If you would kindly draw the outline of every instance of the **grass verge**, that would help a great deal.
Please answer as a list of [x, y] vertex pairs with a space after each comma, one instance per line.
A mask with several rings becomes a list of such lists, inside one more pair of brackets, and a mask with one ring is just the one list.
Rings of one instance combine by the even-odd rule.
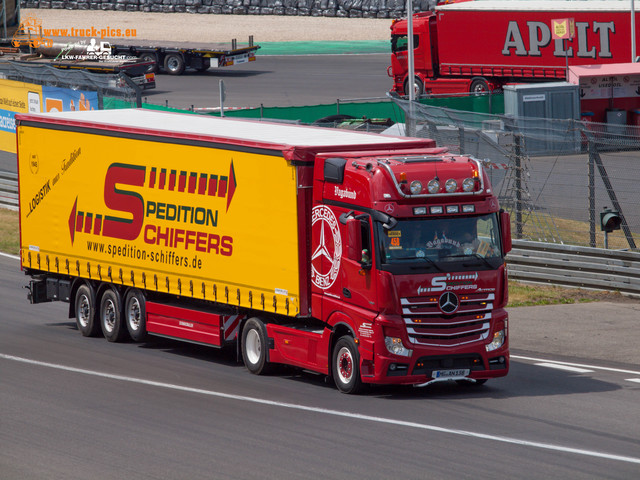
[[0, 208], [0, 251], [8, 254], [17, 255], [19, 254], [18, 213], [17, 211], [9, 210], [4, 208]]

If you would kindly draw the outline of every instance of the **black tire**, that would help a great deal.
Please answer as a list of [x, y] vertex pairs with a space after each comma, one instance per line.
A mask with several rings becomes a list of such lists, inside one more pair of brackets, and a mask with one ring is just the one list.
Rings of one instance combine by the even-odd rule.
[[359, 393], [362, 389], [363, 385], [360, 377], [359, 356], [358, 350], [354, 340], [351, 336], [342, 336], [336, 343], [333, 350], [332, 359], [332, 375], [337, 388], [343, 393], [352, 394]]
[[342, 122], [346, 120], [351, 120], [355, 118], [353, 116], [345, 114], [334, 114], [318, 119], [311, 124], [314, 125], [319, 125], [331, 123], [332, 124], [337, 124]]
[[110, 342], [120, 342], [126, 337], [126, 326], [124, 325], [122, 312], [120, 295], [114, 290], [110, 288], [103, 293], [101, 300], [99, 314], [100, 324], [104, 337]]
[[77, 327], [83, 336], [88, 337], [92, 337], [97, 335], [100, 329], [99, 323], [96, 315], [95, 300], [95, 295], [92, 288], [84, 283], [78, 289], [75, 296], [74, 309]]
[[[420, 96], [424, 94], [424, 83], [419, 77], [415, 76], [414, 79], [414, 94], [415, 98], [419, 98]], [[407, 78], [404, 83], [403, 90], [404, 88], [404, 95], [409, 96], [409, 79]]]
[[125, 298], [123, 315], [127, 330], [131, 338], [135, 342], [141, 342], [145, 340], [147, 332], [146, 331], [146, 301], [142, 292], [137, 289], [132, 289], [127, 294]]
[[248, 370], [252, 373], [258, 375], [269, 373], [271, 370], [271, 366], [268, 361], [268, 339], [265, 325], [262, 321], [255, 317], [248, 320], [245, 324], [242, 333], [241, 341], [243, 362]]
[[470, 93], [478, 94], [482, 94], [489, 93], [490, 89], [488, 83], [486, 79], [482, 77], [475, 77], [472, 81], [469, 89]]
[[167, 73], [171, 75], [180, 75], [184, 72], [185, 68], [185, 62], [181, 54], [177, 53], [170, 53], [165, 56], [164, 63], [164, 68]]
[[149, 52], [145, 53], [141, 53], [138, 57], [141, 62], [155, 62], [154, 65], [148, 67], [146, 71], [146, 73], [157, 73], [158, 69], [158, 59], [156, 54], [154, 53]]

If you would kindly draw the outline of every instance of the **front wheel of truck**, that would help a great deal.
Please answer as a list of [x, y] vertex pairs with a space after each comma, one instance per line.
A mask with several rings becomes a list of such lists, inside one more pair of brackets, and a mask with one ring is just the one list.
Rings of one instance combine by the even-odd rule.
[[350, 336], [342, 336], [336, 343], [333, 350], [332, 361], [332, 373], [335, 384], [339, 391], [349, 394], [355, 394], [361, 392], [363, 385], [360, 377], [359, 354], [354, 339]]
[[262, 321], [255, 317], [248, 320], [243, 328], [241, 340], [243, 362], [250, 372], [257, 375], [265, 374], [270, 371], [270, 367], [267, 356], [268, 347], [266, 327]]

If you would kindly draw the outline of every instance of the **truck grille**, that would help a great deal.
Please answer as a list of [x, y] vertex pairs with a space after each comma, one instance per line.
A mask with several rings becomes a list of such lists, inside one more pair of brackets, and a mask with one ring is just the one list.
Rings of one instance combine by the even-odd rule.
[[[409, 339], [413, 344], [421, 346], [450, 347], [486, 340], [489, 335], [495, 294], [471, 294], [457, 295], [450, 292], [445, 292], [440, 296], [410, 297], [401, 299], [402, 315], [405, 322]], [[445, 313], [451, 310], [450, 302], [457, 303], [457, 308], [450, 313]]]

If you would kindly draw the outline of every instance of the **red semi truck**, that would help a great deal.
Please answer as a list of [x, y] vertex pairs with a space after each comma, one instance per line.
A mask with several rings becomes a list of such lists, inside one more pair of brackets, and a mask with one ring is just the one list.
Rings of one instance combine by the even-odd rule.
[[[418, 13], [413, 16], [415, 78], [414, 87], [416, 94], [442, 94], [468, 92], [483, 92], [501, 88], [505, 83], [518, 82], [555, 81], [566, 78], [567, 66], [609, 63], [624, 63], [632, 61], [631, 13], [629, 1], [608, 0], [604, 1], [569, 1], [565, 0], [541, 1], [516, 0], [508, 1], [486, 0], [462, 0], [436, 6], [435, 11]], [[407, 19], [393, 21], [391, 28], [391, 65], [387, 70], [393, 81], [392, 92], [408, 95], [408, 62]], [[575, 35], [572, 40], [553, 39], [552, 20], [574, 19]], [[639, 24], [637, 12], [635, 40], [637, 42]]]
[[423, 385], [446, 380], [477, 384], [506, 375], [509, 369], [506, 254], [511, 247], [509, 214], [501, 210], [481, 161], [448, 153], [430, 140], [388, 137], [358, 132], [136, 110], [17, 114], [21, 257], [21, 267], [30, 277], [30, 302], [66, 301], [82, 335], [103, 334], [108, 341], [144, 341], [148, 334], [218, 347], [234, 344], [250, 373], [263, 374], [274, 364], [290, 365], [332, 377], [341, 392], [355, 393], [365, 384]]

